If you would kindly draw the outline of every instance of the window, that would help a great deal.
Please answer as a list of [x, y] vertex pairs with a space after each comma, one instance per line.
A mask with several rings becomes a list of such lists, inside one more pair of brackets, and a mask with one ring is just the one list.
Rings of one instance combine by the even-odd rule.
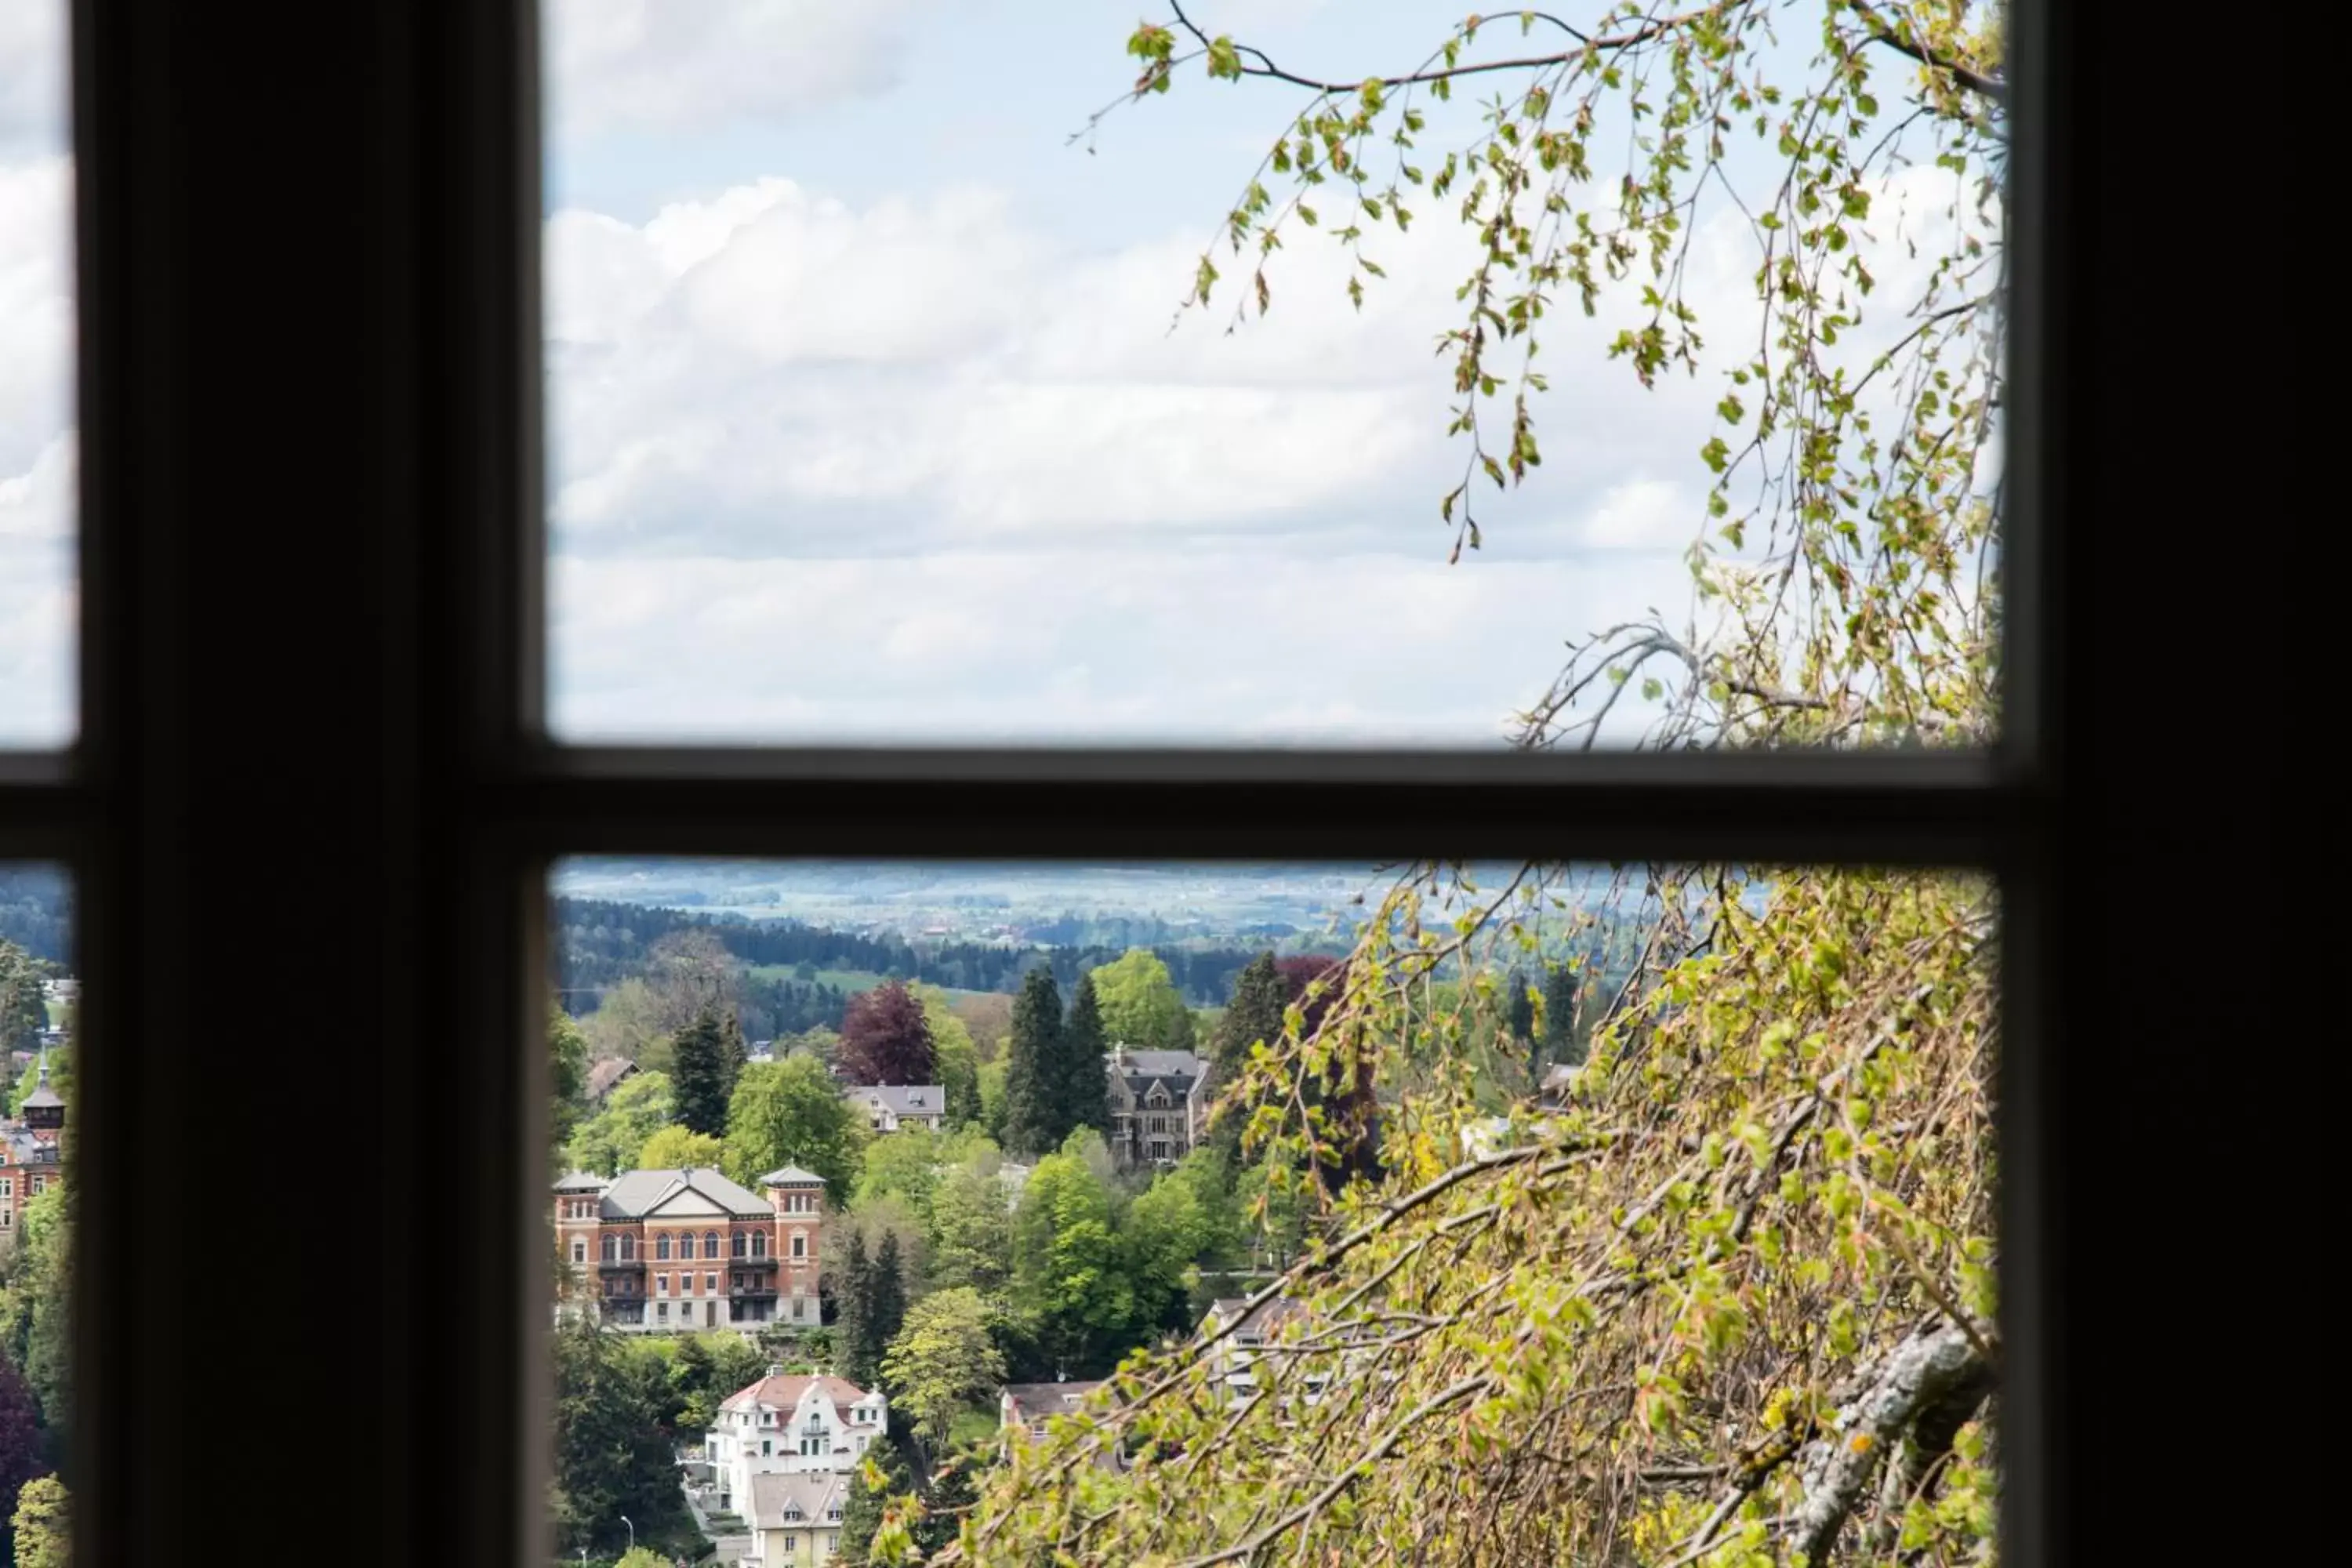
[[764, 1258], [767, 1252], [766, 1235], [762, 1232], [753, 1232], [750, 1240], [750, 1254], [755, 1258]]
[[620, 1238], [620, 1258], [623, 1262], [634, 1261], [637, 1255], [637, 1242], [634, 1236], [625, 1234]]
[[671, 1235], [664, 1231], [656, 1237], [656, 1258], [660, 1260], [667, 1260], [671, 1256]]
[[716, 1231], [705, 1233], [703, 1240], [703, 1257], [707, 1258], [716, 1258], [721, 1256], [719, 1237]]
[[658, 1296], [668, 1296], [670, 1278], [667, 1273], [659, 1273], [656, 1275], [655, 1293]]
[[584, 1264], [587, 1260], [587, 1247], [584, 1239], [575, 1237], [571, 1244], [571, 1259], [575, 1264]]
[[607, 1234], [600, 1239], [600, 1258], [602, 1261], [609, 1263], [618, 1261], [618, 1237]]
[[719, 1289], [719, 1277], [715, 1274], [705, 1274], [703, 1277], [704, 1291], [706, 1295], [715, 1296]]
[[730, 1242], [731, 1255], [738, 1258], [746, 1256], [748, 1246], [748, 1239], [745, 1234], [739, 1231], [731, 1234]]
[[795, 1231], [791, 1235], [791, 1258], [796, 1260], [803, 1259], [806, 1256], [806, 1237], [804, 1232]]
[[[512, 1364], [525, 1323], [521, 1225], [545, 1223], [538, 1183], [521, 1216], [499, 1216], [521, 1156], [488, 1139], [426, 1137], [473, 1118], [520, 1115], [511, 1061], [478, 1070], [467, 1058], [524, 1039], [526, 968], [500, 922], [534, 895], [537, 858], [581, 847], [1130, 857], [1164, 853], [1477, 852], [1992, 864], [2014, 878], [2003, 907], [2035, 911], [2126, 830], [2102, 816], [2113, 738], [2062, 698], [2133, 687], [2099, 644], [2117, 579], [2049, 573], [2062, 543], [2063, 470], [2032, 470], [2049, 530], [2018, 536], [2012, 565], [2064, 592], [2016, 603], [2013, 726], [1994, 765], [1894, 755], [1843, 771], [1810, 758], [1534, 759], [1514, 784], [1477, 763], [1159, 757], [872, 760], [551, 754], [538, 743], [537, 649], [532, 426], [515, 407], [541, 384], [521, 314], [536, 196], [515, 183], [532, 161], [509, 28], [448, 26], [367, 92], [355, 91], [363, 41], [404, 14], [373, 0], [320, 13], [312, 84], [236, 58], [234, 30], [166, 52], [118, 0], [87, 0], [79, 53], [92, 149], [81, 170], [84, 471], [138, 489], [91, 489], [79, 609], [89, 647], [79, 749], [0, 763], [0, 848], [71, 856], [105, 880], [92, 904], [139, 914], [95, 934], [89, 963], [139, 982], [89, 1020], [93, 1049], [173, 1037], [163, 1010], [245, 969], [227, 932], [260, 929], [268, 910], [225, 874], [225, 846], [270, 846], [279, 864], [350, 867], [335, 905], [371, 922], [364, 945], [436, 975], [432, 1023], [480, 1048], [436, 1052], [442, 1083], [386, 1087], [386, 1115], [340, 1119], [343, 1148], [293, 1124], [272, 1130], [288, 1169], [352, 1171], [280, 1224], [325, 1235], [359, 1195], [431, 1174], [469, 1198], [432, 1211], [436, 1249], [386, 1234], [353, 1286], [426, 1277], [464, 1311], [383, 1313], [409, 1366], [441, 1353], [475, 1370]], [[414, 1472], [415, 1492], [367, 1513], [397, 1521], [432, 1500], [453, 1560], [511, 1560], [522, 1482], [524, 1399], [484, 1374], [435, 1389], [448, 1442], [411, 1467], [352, 1461], [367, 1481]], [[320, 228], [347, 237], [317, 268], [241, 280], [180, 226], [137, 221], [157, 192], [229, 190], [233, 147], [263, 145], [268, 124], [300, 126], [272, 156], [315, 160], [293, 219], [250, 208], [247, 253], [295, 254]], [[193, 1452], [171, 1488], [140, 1472], [129, 1414], [94, 1410], [76, 1433], [107, 1498], [77, 1543], [93, 1561], [128, 1560], [172, 1495], [226, 1495], [221, 1459]], [[2002, 1108], [2038, 1138], [2089, 1130], [2083, 1096], [2038, 1122], [2040, 1075], [2101, 1059], [2107, 1031], [2149, 1046], [2118, 973], [2105, 1028], [2052, 1029], [2061, 993], [2026, 992]], [[108, 1207], [163, 1171], [198, 1169], [196, 1140], [130, 1084], [84, 1154], [113, 1175], [91, 1185], [86, 1231], [129, 1221]], [[350, 591], [287, 595], [271, 606], [270, 643], [304, 651], [263, 695], [237, 678], [249, 616], [182, 612], [236, 604], [238, 578], [271, 552]], [[231, 450], [254, 415], [171, 368], [236, 361], [306, 389], [272, 410], [272, 482], [163, 455]], [[104, 1342], [157, 1347], [131, 1370], [167, 1364], [168, 1347], [131, 1311], [182, 1325], [208, 1309], [155, 1269], [180, 1312], [132, 1288], [128, 1248], [104, 1243], [82, 1258], [90, 1311], [124, 1313]], [[2015, 230], [2035, 251], [2045, 320], [2094, 331], [2128, 321], [2116, 296], [2076, 287], [2102, 270], [2058, 248], [2073, 230], [2032, 216]], [[350, 929], [337, 952], [283, 908], [266, 984], [289, 1016], [334, 1014], [313, 975], [349, 977]], [[417, 1003], [390, 986], [350, 1024], [386, 1047], [348, 1053], [374, 1066], [425, 1035]], [[2024, 1333], [2055, 1326], [2039, 1237], [2018, 1236], [2007, 1302]], [[2115, 464], [2105, 506], [2130, 516], [2151, 481], [2096, 431], [2065, 430], [2069, 462]], [[293, 1083], [300, 1058], [230, 1021], [189, 1025], [186, 1039], [248, 1049], [247, 1072]], [[2060, 1457], [2033, 1428], [2034, 1371], [2069, 1361], [2019, 1356], [2021, 1499]], [[2003, 1151], [2003, 1184], [2030, 1213], [2056, 1213], [2036, 1143]], [[2019, 164], [2072, 153], [2021, 76]], [[2038, 418], [2067, 418], [2066, 387], [2026, 343], [2017, 360]], [[196, 1366], [155, 1398], [234, 1413], [226, 1373]], [[289, 816], [235, 798], [249, 778], [284, 779], [322, 808]], [[2062, 104], [2095, 102], [2084, 58], [2047, 54]], [[2054, 965], [2052, 931], [2027, 922], [2003, 963]], [[2180, 451], [2156, 499], [2189, 500], [2207, 453]], [[403, 816], [380, 786], [385, 776], [418, 779], [435, 807]], [[282, 1352], [298, 1386], [332, 1367], [299, 1332]], [[2142, 386], [2132, 333], [2116, 330], [2104, 374]], [[247, 503], [237, 530], [196, 550], [194, 520]], [[2095, 1203], [2108, 1176], [2078, 1158], [2063, 1200]], [[2160, 796], [2199, 773], [2193, 758], [2135, 781]], [[2050, 835], [2057, 808], [2089, 814], [2076, 843]], [[424, 564], [404, 585], [370, 580], [391, 561]], [[313, 497], [308, 518], [281, 517], [268, 495]], [[2049, 747], [2070, 719], [2068, 772], [2053, 775]], [[204, 825], [161, 844], [139, 822]], [[226, 1430], [208, 1447], [234, 1456], [262, 1449]], [[395, 1234], [425, 1221], [376, 1203]], [[318, 497], [333, 497], [338, 528], [316, 528]], [[2254, 450], [2215, 433], [2182, 447]], [[2079, 952], [2069, 987], [2105, 961]], [[2019, 4], [2029, 37], [2049, 9]], [[2103, 1396], [2074, 1395], [2129, 1431]], [[201, 756], [232, 735], [233, 765]], [[2065, 1227], [2087, 1249], [2097, 1225]]]

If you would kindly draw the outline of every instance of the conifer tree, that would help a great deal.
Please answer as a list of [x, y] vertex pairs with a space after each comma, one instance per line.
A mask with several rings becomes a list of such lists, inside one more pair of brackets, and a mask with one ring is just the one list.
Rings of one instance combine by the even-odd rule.
[[[895, 1231], [885, 1231], [871, 1270], [866, 1327], [870, 1339], [871, 1376], [878, 1380], [882, 1357], [904, 1326], [908, 1301], [899, 1243]], [[860, 1383], [861, 1387], [875, 1386], [873, 1383]]]
[[1008, 1065], [1005, 1092], [1004, 1142], [1010, 1152], [1029, 1157], [1041, 1156], [1057, 1148], [1063, 1134], [1051, 1104], [1061, 1087], [1057, 1077], [1062, 1016], [1059, 990], [1048, 968], [1042, 964], [1028, 974], [1013, 1008], [1012, 1032], [1007, 1045]]
[[870, 1387], [870, 1379], [879, 1367], [870, 1330], [873, 1299], [873, 1268], [861, 1234], [853, 1229], [847, 1237], [836, 1282], [835, 1369], [838, 1375], [861, 1387]]
[[1059, 1056], [1061, 1089], [1056, 1106], [1062, 1119], [1055, 1128], [1056, 1144], [1077, 1128], [1089, 1128], [1107, 1134], [1111, 1126], [1105, 1034], [1093, 977], [1090, 973], [1080, 980], [1062, 1031]]
[[1534, 1007], [1526, 976], [1515, 968], [1508, 976], [1505, 1019], [1507, 1035], [1511, 1043], [1522, 1047], [1530, 1046], [1534, 1039]]
[[674, 1112], [678, 1122], [693, 1131], [723, 1138], [727, 1131], [728, 1106], [742, 1060], [739, 1034], [730, 1020], [723, 1020], [715, 1008], [705, 1008], [675, 1037], [673, 1071]]
[[1537, 1061], [1577, 1065], [1580, 1063], [1585, 1050], [1575, 1030], [1575, 1013], [1580, 980], [1573, 966], [1562, 964], [1551, 968], [1545, 985], [1541, 1050]]

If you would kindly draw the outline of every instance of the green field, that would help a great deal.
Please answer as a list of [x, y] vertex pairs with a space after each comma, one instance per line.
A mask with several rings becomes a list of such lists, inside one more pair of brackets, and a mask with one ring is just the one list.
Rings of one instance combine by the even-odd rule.
[[[871, 989], [884, 983], [889, 976], [871, 972], [820, 968], [814, 972], [814, 984], [836, 987], [849, 994]], [[747, 966], [746, 972], [750, 977], [761, 982], [790, 981], [800, 984], [796, 966], [782, 964], [757, 964]], [[987, 994], [947, 987], [945, 994], [954, 999]]]

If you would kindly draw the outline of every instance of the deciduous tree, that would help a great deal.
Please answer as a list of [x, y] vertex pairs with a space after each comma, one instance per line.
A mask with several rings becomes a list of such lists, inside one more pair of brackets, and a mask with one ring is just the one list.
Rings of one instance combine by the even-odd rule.
[[646, 1070], [623, 1080], [605, 1097], [602, 1110], [579, 1126], [566, 1150], [569, 1163], [582, 1171], [609, 1176], [629, 1168], [648, 1139], [673, 1120], [673, 1084], [667, 1074]]
[[69, 1496], [62, 1481], [55, 1474], [37, 1477], [25, 1483], [18, 1494], [13, 1519], [13, 1561], [16, 1568], [71, 1568]]
[[1089, 972], [1100, 1008], [1104, 1029], [1111, 1041], [1146, 1048], [1190, 1049], [1193, 1042], [1191, 1014], [1174, 983], [1167, 963], [1148, 948], [1130, 948], [1121, 957]]
[[811, 1057], [794, 1057], [781, 1062], [753, 1063], [742, 1069], [729, 1105], [723, 1168], [730, 1178], [753, 1189], [767, 1172], [794, 1165], [824, 1178], [833, 1202], [845, 1203], [854, 1188], [867, 1135], [862, 1121], [843, 1098], [833, 1077]]
[[717, 1171], [722, 1164], [725, 1146], [720, 1139], [674, 1123], [656, 1131], [642, 1147], [635, 1163], [636, 1168], [671, 1170], [692, 1167]]
[[[1994, 1314], [1992, 892], [1976, 879], [1842, 870], [1781, 872], [1757, 887], [1732, 867], [1647, 868], [1643, 949], [1609, 1004], [1569, 1103], [1542, 1130], [1463, 1158], [1475, 1099], [1458, 1077], [1410, 1078], [1464, 1047], [1465, 1012], [1431, 1007], [1435, 984], [1523, 961], [1530, 931], [1585, 893], [1549, 867], [1481, 886], [1462, 868], [1415, 866], [1369, 915], [1335, 990], [1257, 1075], [1285, 1114], [1268, 1144], [1270, 1178], [1325, 1166], [1336, 1142], [1288, 1085], [1354, 1080], [1363, 1061], [1400, 1094], [1385, 1173], [1317, 1195], [1318, 1243], [1276, 1288], [1304, 1300], [1285, 1355], [1260, 1359], [1264, 1399], [1235, 1408], [1203, 1343], [1133, 1362], [1105, 1427], [1055, 1435], [999, 1473], [950, 1560], [1347, 1561], [1351, 1563], [1955, 1564], [1992, 1560], [2001, 1344]], [[1730, 0], [1678, 11], [1541, 12], [1439, 32], [1428, 59], [1322, 81], [1311, 63], [1175, 22], [1138, 29], [1139, 100], [1168, 90], [1181, 65], [1288, 94], [1277, 142], [1224, 224], [1247, 311], [1266, 309], [1285, 256], [1324, 219], [1360, 300], [1419, 207], [1472, 248], [1446, 335], [1465, 469], [1437, 501], [1459, 552], [1482, 546], [1478, 497], [1538, 472], [1544, 374], [1535, 350], [1605, 307], [1623, 323], [1605, 348], [1645, 388], [1681, 370], [1721, 378], [1694, 505], [1690, 625], [1635, 617], [1581, 639], [1517, 735], [1526, 748], [1591, 746], [1616, 717], [1654, 746], [1983, 745], [1994, 733], [2002, 376], [2007, 85], [1999, 5], [1831, 0], [1791, 30], [1787, 5]], [[1689, 283], [1700, 233], [1754, 251], [1726, 271], [1754, 289], [1711, 359]], [[1096, 1458], [1135, 1435], [1150, 1436], [1105, 1508]], [[1318, 1370], [1330, 1379], [1308, 1419], [1282, 1393]], [[1448, 108], [1456, 81], [1492, 89], [1475, 119]], [[1204, 256], [1192, 299], [1205, 304], [1222, 276]]]
[[882, 1363], [884, 1384], [896, 1405], [904, 1409], [925, 1445], [935, 1455], [944, 1451], [951, 1422], [960, 1411], [988, 1397], [1005, 1378], [1005, 1364], [993, 1333], [994, 1309], [977, 1289], [961, 1286], [933, 1291], [908, 1310], [903, 1329], [892, 1341]]
[[883, 1084], [919, 1085], [938, 1082], [936, 1051], [925, 1009], [903, 982], [893, 980], [851, 998], [845, 1013], [835, 1060], [851, 1082], [863, 1085]]

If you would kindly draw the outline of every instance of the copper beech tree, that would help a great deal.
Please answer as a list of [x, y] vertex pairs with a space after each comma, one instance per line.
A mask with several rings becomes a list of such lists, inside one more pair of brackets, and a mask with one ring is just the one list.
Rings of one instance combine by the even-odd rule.
[[[1318, 1211], [1305, 1257], [1258, 1297], [1303, 1299], [1258, 1353], [1254, 1388], [1221, 1382], [1219, 1335], [1130, 1356], [1093, 1408], [1014, 1446], [937, 1561], [988, 1563], [1707, 1564], [1989, 1563], [1993, 1555], [2001, 1348], [1995, 1313], [1993, 891], [1979, 879], [1724, 866], [1634, 868], [1614, 884], [1647, 923], [1639, 963], [1595, 1007], [1590, 1058], [1551, 1100], [1478, 1136], [1466, 1042], [1504, 1024], [1510, 980], [1595, 913], [1590, 879], [1533, 865], [1493, 886], [1436, 864], [1412, 868], [1227, 1096], [1277, 1169], [1329, 1170], [1349, 1136], [1312, 1086], [1370, 1077], [1380, 1095], [1377, 1174], [1305, 1196]], [[1718, 427], [1695, 447], [1691, 613], [1594, 629], [1519, 727], [1524, 747], [1587, 746], [1635, 715], [1644, 744], [1676, 746], [1980, 744], [1994, 732], [2005, 98], [1999, 7], [1930, 0], [1727, 3], [1516, 14], [1435, 29], [1433, 52], [1373, 80], [1335, 81], [1176, 14], [1129, 40], [1140, 73], [1119, 103], [1235, 83], [1286, 118], [1193, 275], [1187, 307], [1248, 320], [1276, 306], [1299, 247], [1339, 246], [1350, 298], [1384, 286], [1381, 257], [1435, 228], [1473, 242], [1454, 313], [1430, 322], [1450, 375], [1461, 475], [1432, 500], [1455, 554], [1480, 547], [1491, 505], [1542, 463], [1546, 376], [1719, 377]], [[1744, 317], [1707, 321], [1686, 289], [1701, 226], [1728, 222], [1754, 250]], [[1615, 310], [1623, 323], [1580, 363], [1538, 357], [1565, 322]], [[907, 1502], [875, 1536], [877, 1561], [911, 1552]]]

